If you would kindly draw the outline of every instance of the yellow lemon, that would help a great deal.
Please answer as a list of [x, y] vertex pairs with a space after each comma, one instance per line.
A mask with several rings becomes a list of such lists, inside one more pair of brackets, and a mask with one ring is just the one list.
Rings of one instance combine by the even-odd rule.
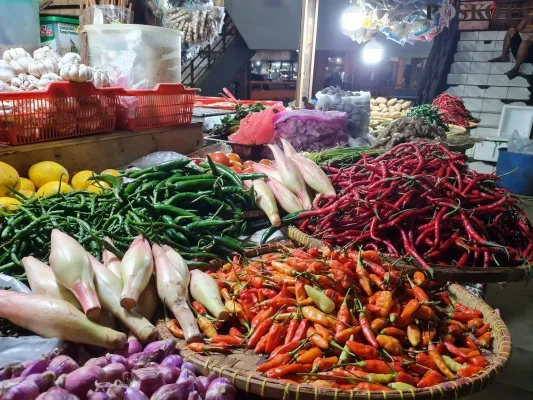
[[39, 188], [37, 192], [38, 197], [46, 196], [59, 193], [59, 192], [64, 193], [69, 193], [73, 191], [71, 186], [64, 182], [57, 181], [53, 181], [47, 183]]
[[62, 166], [56, 162], [48, 161], [44, 161], [35, 164], [31, 166], [28, 172], [29, 179], [34, 183], [37, 188], [40, 188], [46, 184], [50, 182], [58, 181], [62, 181], [68, 183], [69, 179], [69, 175], [67, 170]]
[[102, 170], [101, 174], [105, 174], [114, 176], [119, 177], [122, 175], [116, 170], [114, 169], [107, 169], [103, 171]]
[[26, 198], [29, 198], [35, 195], [35, 191], [31, 191], [26, 189], [21, 189], [17, 191]]
[[92, 193], [101, 194], [107, 189], [111, 188], [111, 185], [104, 181], [95, 181], [89, 185], [86, 189], [87, 191]]
[[0, 161], [0, 197], [8, 196], [12, 193], [7, 187], [15, 189], [19, 183], [19, 175], [17, 171], [10, 165]]
[[36, 188], [32, 181], [26, 178], [21, 177], [17, 186], [16, 190], [20, 192], [22, 190], [30, 191], [31, 192], [35, 192]]
[[87, 170], [83, 170], [75, 174], [72, 179], [71, 184], [74, 189], [80, 190], [84, 190], [94, 181], [90, 180], [91, 178], [96, 174], [92, 171]]
[[5, 197], [0, 197], [0, 210], [2, 211], [9, 212], [13, 212], [17, 211], [18, 207], [20, 206], [21, 202], [13, 198]]

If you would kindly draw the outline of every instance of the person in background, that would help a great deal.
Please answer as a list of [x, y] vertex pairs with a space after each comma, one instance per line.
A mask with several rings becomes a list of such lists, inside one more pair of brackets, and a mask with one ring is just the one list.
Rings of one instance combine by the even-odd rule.
[[511, 79], [519, 75], [521, 66], [524, 63], [533, 63], [533, 53], [530, 51], [533, 44], [533, 34], [528, 26], [533, 23], [533, 17], [531, 14], [520, 21], [516, 28], [512, 28], [507, 31], [503, 44], [502, 55], [496, 58], [490, 60], [490, 62], [509, 62], [509, 51], [510, 49], [516, 60], [515, 66], [505, 74]]
[[309, 101], [308, 97], [304, 96], [303, 98], [302, 96], [302, 101], [303, 107], [304, 109], [313, 110], [315, 109], [315, 106], [311, 103]]

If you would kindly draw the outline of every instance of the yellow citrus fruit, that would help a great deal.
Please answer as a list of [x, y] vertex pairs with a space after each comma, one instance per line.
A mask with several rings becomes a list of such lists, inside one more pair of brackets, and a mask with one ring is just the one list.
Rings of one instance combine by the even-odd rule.
[[18, 207], [20, 206], [21, 202], [13, 198], [5, 197], [0, 197], [0, 210], [7, 212], [13, 212], [17, 211]]
[[40, 187], [37, 193], [38, 197], [46, 196], [59, 193], [59, 192], [64, 193], [69, 193], [73, 191], [72, 187], [68, 183], [57, 181], [53, 181], [47, 183]]
[[35, 164], [31, 166], [28, 172], [28, 176], [30, 180], [34, 183], [37, 188], [39, 188], [50, 182], [58, 181], [62, 181], [68, 183], [69, 179], [69, 175], [67, 170], [62, 166], [56, 162], [48, 161], [44, 161]]
[[8, 196], [12, 193], [7, 187], [15, 189], [19, 183], [19, 175], [17, 171], [10, 165], [0, 161], [0, 197]]
[[105, 189], [107, 189], [111, 188], [111, 185], [104, 181], [95, 181], [89, 185], [86, 189], [87, 191], [92, 193], [101, 194], [103, 193]]
[[116, 170], [114, 169], [107, 169], [101, 172], [102, 175], [105, 174], [114, 176], [119, 177], [122, 175]]
[[17, 191], [25, 190], [28, 191], [35, 192], [36, 188], [32, 181], [26, 178], [21, 177], [19, 181], [19, 183], [16, 188]]
[[91, 178], [96, 174], [92, 171], [87, 170], [83, 170], [75, 174], [72, 179], [71, 184], [74, 189], [80, 190], [84, 190], [94, 181], [90, 180]]
[[35, 195], [35, 191], [31, 191], [26, 189], [21, 189], [17, 191], [22, 195], [27, 198], [29, 198]]

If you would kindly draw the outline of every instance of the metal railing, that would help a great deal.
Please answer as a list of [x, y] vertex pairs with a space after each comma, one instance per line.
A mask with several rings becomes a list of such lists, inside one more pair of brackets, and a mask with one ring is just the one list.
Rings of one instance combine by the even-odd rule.
[[192, 59], [185, 64], [182, 68], [182, 83], [187, 86], [191, 87], [195, 87], [198, 80], [214, 63], [221, 54], [225, 51], [227, 46], [239, 35], [238, 31], [230, 17], [226, 14], [222, 31], [218, 39], [212, 44], [203, 49]]

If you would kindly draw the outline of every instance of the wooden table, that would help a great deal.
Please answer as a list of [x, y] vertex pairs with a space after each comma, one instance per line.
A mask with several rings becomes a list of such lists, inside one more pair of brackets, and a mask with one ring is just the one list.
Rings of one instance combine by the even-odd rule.
[[157, 151], [173, 151], [185, 154], [193, 152], [203, 146], [202, 123], [193, 123], [188, 125], [153, 129], [142, 131], [118, 131], [114, 132], [18, 146], [0, 147], [0, 160], [13, 166], [23, 177], [32, 164], [42, 161], [54, 161], [60, 163], [71, 173], [82, 170], [89, 170], [100, 171], [107, 168], [119, 168], [138, 158]]

